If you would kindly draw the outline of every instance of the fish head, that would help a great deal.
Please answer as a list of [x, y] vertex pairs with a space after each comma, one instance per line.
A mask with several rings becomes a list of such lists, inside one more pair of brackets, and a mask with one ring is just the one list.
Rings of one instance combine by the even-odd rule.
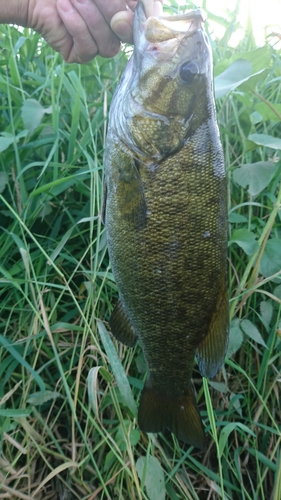
[[188, 113], [190, 102], [204, 94], [212, 84], [212, 57], [209, 42], [204, 27], [204, 13], [200, 8], [182, 15], [162, 17], [152, 17], [146, 18], [143, 5], [140, 1], [135, 13], [134, 36], [135, 40], [134, 59], [134, 71], [135, 75], [132, 90], [132, 96], [149, 109], [168, 114], [173, 113], [184, 114]]
[[213, 107], [212, 72], [212, 58], [209, 42], [204, 27], [204, 13], [200, 8], [181, 15], [146, 18], [144, 6], [140, 0], [135, 10], [134, 29], [134, 53], [129, 65], [126, 79], [127, 85], [124, 93], [126, 122], [132, 124], [130, 132], [136, 145], [146, 152], [153, 150], [160, 157], [177, 149], [184, 140], [188, 131], [196, 129], [212, 112]]

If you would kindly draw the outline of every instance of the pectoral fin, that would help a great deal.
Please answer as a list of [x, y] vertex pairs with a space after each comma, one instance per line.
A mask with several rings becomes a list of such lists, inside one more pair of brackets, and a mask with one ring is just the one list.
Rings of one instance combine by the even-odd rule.
[[146, 225], [147, 217], [147, 210], [145, 196], [141, 177], [134, 159], [125, 154], [121, 156], [122, 163], [120, 164], [116, 195], [118, 200], [118, 208], [123, 218], [133, 225], [134, 229], [139, 230], [143, 229]]
[[136, 334], [124, 309], [120, 299], [119, 299], [112, 313], [109, 323], [111, 328], [111, 332], [117, 340], [130, 347], [134, 347], [138, 339]]
[[228, 341], [229, 315], [229, 307], [227, 294], [225, 291], [221, 296], [221, 297], [215, 310], [212, 317], [209, 331], [197, 349], [197, 353], [196, 355], [200, 371], [202, 375], [208, 378], [213, 378], [217, 373], [223, 364], [227, 347]]

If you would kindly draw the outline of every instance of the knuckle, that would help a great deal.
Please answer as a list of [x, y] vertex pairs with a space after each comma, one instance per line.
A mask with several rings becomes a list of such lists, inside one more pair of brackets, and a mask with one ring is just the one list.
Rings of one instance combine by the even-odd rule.
[[96, 56], [98, 55], [98, 51], [96, 49], [86, 50], [81, 51], [76, 49], [73, 47], [69, 54], [64, 57], [64, 59], [67, 63], [71, 64], [72, 63], [85, 64], [92, 60]]
[[118, 53], [120, 49], [120, 41], [118, 40], [108, 40], [108, 42], [107, 44], [103, 44], [100, 48], [99, 46], [99, 55], [103, 56], [101, 57], [106, 57], [108, 58], [113, 57], [118, 54]]

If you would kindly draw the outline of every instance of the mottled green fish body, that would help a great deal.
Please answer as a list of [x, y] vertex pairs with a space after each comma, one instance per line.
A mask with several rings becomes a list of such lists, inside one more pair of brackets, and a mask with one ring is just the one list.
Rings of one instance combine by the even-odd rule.
[[159, 432], [169, 428], [179, 439], [203, 449], [205, 444], [204, 431], [191, 386], [191, 377], [195, 354], [202, 376], [214, 377], [223, 363], [227, 342], [228, 310], [226, 275], [227, 223], [226, 198], [226, 180], [223, 156], [216, 119], [212, 85], [212, 63], [210, 47], [203, 26], [202, 12], [197, 10], [181, 16], [146, 19], [143, 4], [139, 2], [135, 15], [135, 49], [116, 91], [111, 108], [106, 148], [104, 217], [110, 258], [120, 297], [110, 320], [112, 332], [117, 339], [130, 346], [140, 341], [148, 368], [148, 375], [141, 397], [138, 417], [140, 428], [146, 432]]

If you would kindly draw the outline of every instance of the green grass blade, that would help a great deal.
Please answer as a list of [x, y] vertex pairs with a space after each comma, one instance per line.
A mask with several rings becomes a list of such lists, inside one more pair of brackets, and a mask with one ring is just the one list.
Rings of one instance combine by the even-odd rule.
[[137, 409], [128, 380], [123, 367], [118, 357], [116, 350], [112, 341], [104, 325], [101, 321], [98, 321], [98, 328], [104, 348], [108, 357], [110, 365], [117, 382], [123, 401], [124, 405], [128, 407], [135, 417], [137, 413]]

